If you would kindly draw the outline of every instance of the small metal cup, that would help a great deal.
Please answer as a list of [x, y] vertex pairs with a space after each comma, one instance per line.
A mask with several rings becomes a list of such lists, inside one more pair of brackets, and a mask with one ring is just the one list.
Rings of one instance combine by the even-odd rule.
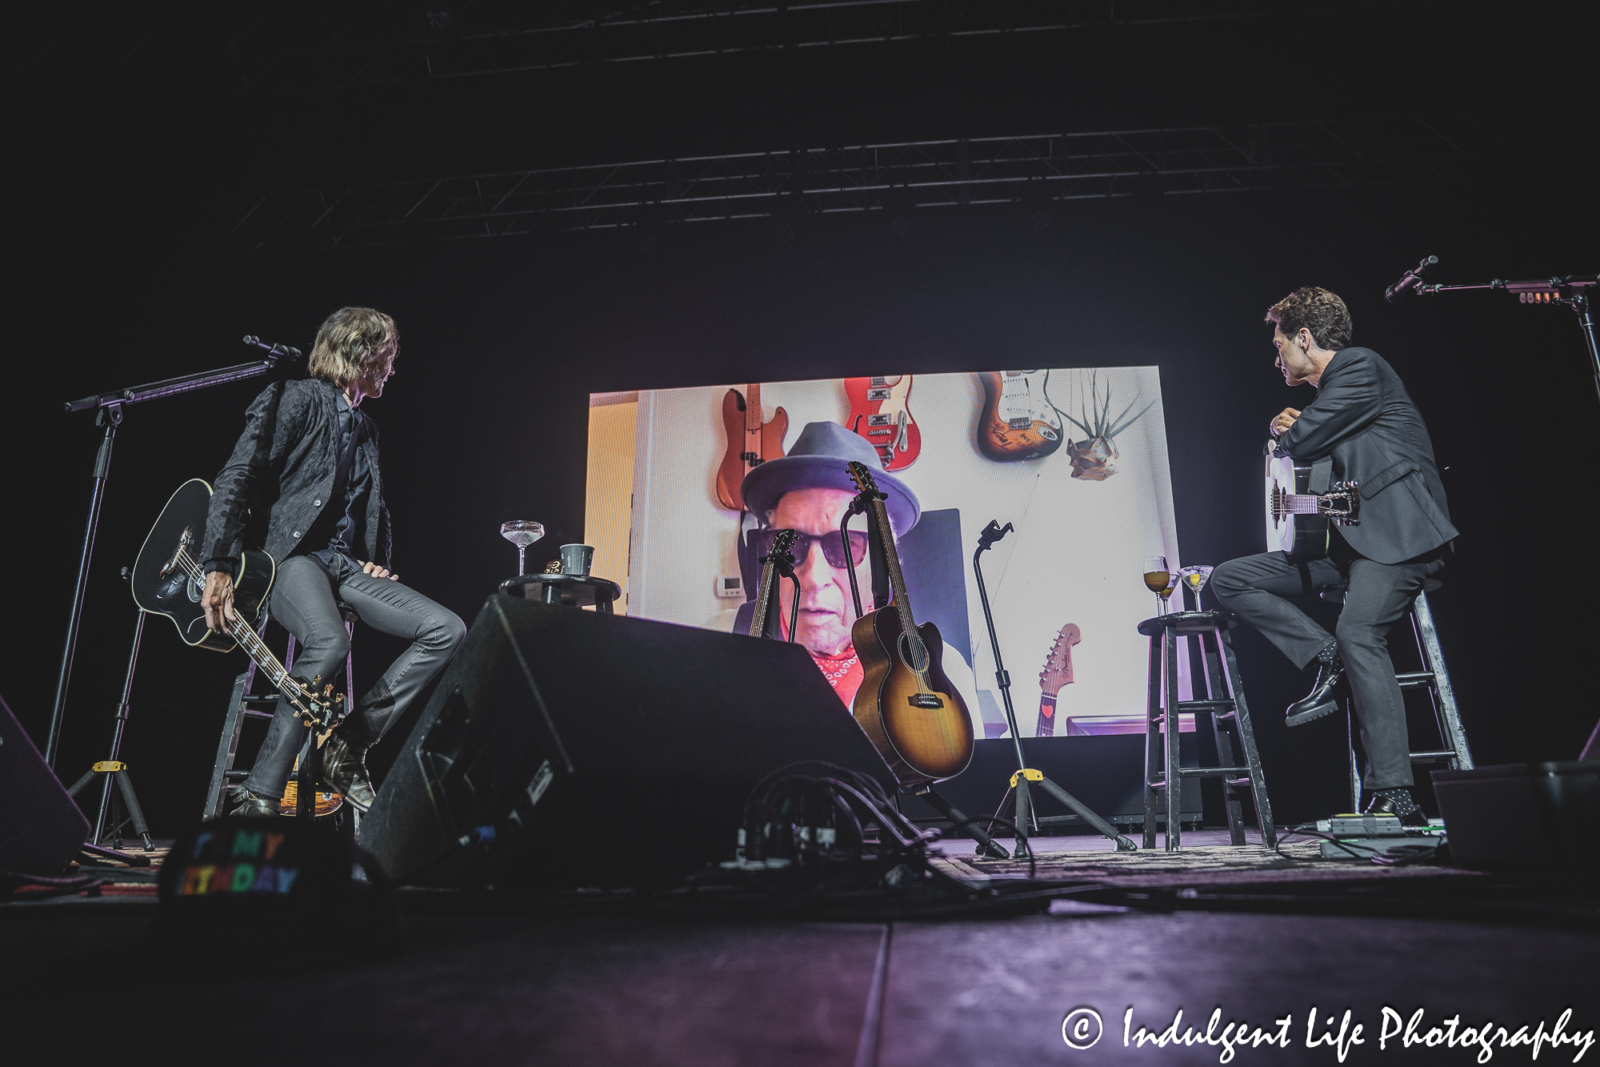
[[567, 544], [560, 546], [560, 553], [562, 573], [570, 576], [581, 577], [589, 577], [594, 550], [592, 546], [581, 544]]

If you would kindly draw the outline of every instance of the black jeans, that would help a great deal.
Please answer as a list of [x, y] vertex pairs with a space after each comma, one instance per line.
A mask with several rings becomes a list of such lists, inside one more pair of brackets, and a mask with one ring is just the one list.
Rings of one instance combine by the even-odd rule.
[[[268, 607], [273, 617], [295, 636], [300, 645], [290, 674], [308, 684], [317, 676], [330, 683], [346, 658], [350, 643], [337, 604], [347, 602], [361, 621], [382, 632], [410, 639], [412, 643], [357, 704], [340, 729], [358, 748], [376, 742], [418, 694], [449, 663], [465, 636], [465, 628], [459, 616], [397, 581], [367, 575], [349, 558], [335, 553], [327, 564], [310, 555], [296, 555], [278, 565]], [[281, 797], [307, 730], [296, 718], [286, 701], [281, 698], [245, 787], [262, 796]]]
[[1254, 626], [1298, 667], [1307, 668], [1336, 639], [1289, 600], [1308, 597], [1347, 580], [1348, 588], [1336, 627], [1337, 647], [1346, 668], [1367, 761], [1366, 784], [1372, 790], [1411, 786], [1413, 778], [1403, 698], [1387, 648], [1388, 631], [1406, 613], [1425, 580], [1444, 568], [1440, 553], [1390, 566], [1363, 557], [1335, 534], [1329, 557], [1297, 564], [1289, 562], [1283, 552], [1263, 553], [1226, 562], [1214, 570], [1210, 584], [1223, 606]]

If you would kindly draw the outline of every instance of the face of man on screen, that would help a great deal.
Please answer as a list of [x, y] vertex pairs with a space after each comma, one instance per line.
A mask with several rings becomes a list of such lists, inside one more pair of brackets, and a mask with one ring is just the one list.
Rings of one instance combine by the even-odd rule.
[[[838, 535], [839, 523], [855, 494], [835, 488], [805, 488], [783, 494], [772, 514], [769, 526], [774, 529], [789, 528], [815, 539], [801, 539], [805, 554], [796, 553], [795, 572], [800, 584], [800, 602], [795, 639], [818, 655], [838, 655], [851, 646], [851, 630], [855, 617], [847, 566], [834, 564], [828, 557], [832, 555], [842, 564], [847, 563]], [[863, 598], [871, 596], [871, 575], [864, 533], [852, 532], [852, 559]], [[795, 599], [793, 583], [780, 581], [780, 603], [785, 626]]]

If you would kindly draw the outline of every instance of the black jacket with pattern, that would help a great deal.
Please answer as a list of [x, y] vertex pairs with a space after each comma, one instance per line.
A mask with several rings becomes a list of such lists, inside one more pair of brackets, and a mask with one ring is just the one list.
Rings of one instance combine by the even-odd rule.
[[[246, 546], [263, 549], [280, 563], [296, 552], [325, 509], [344, 507], [342, 495], [335, 500], [334, 481], [338, 464], [338, 393], [334, 385], [318, 378], [272, 382], [247, 408], [246, 425], [228, 461], [216, 479], [200, 559], [236, 558]], [[369, 431], [361, 445], [371, 474], [371, 482], [351, 548], [363, 559], [391, 566], [392, 548], [389, 514], [383, 499], [376, 427], [367, 419]], [[325, 546], [306, 545], [308, 552]]]
[[1389, 364], [1371, 349], [1351, 347], [1340, 350], [1323, 370], [1316, 397], [1277, 442], [1278, 449], [1303, 462], [1332, 456], [1334, 478], [1359, 482], [1360, 525], [1340, 527], [1339, 534], [1360, 554], [1379, 563], [1394, 564], [1421, 556], [1452, 541], [1459, 534], [1452, 522], [1426, 425], [1398, 375]]

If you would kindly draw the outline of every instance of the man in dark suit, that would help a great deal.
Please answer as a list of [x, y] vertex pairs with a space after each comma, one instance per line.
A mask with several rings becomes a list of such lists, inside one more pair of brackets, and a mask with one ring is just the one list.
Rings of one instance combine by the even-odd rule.
[[[206, 580], [201, 602], [210, 628], [222, 632], [234, 624], [232, 562], [248, 543], [259, 544], [277, 563], [268, 610], [300, 645], [291, 673], [298, 682], [330, 681], [345, 661], [350, 641], [339, 606], [342, 601], [366, 625], [412, 642], [323, 745], [324, 778], [342, 793], [358, 822], [375, 798], [364, 755], [447, 664], [465, 637], [465, 626], [456, 614], [399, 582], [390, 570], [391, 538], [374, 423], [359, 409], [364, 399], [381, 397], [398, 352], [398, 333], [391, 317], [371, 308], [342, 308], [320, 327], [308, 364], [308, 379], [275, 382], [262, 391], [246, 412], [246, 427], [216, 482], [208, 514], [203, 551]], [[292, 768], [309, 732], [281, 698], [248, 778], [231, 792], [231, 814], [276, 815]]]
[[[1303, 463], [1330, 459], [1333, 479], [1359, 483], [1360, 525], [1334, 528], [1326, 558], [1293, 563], [1280, 551], [1232, 560], [1217, 567], [1210, 583], [1224, 606], [1252, 624], [1299, 667], [1319, 669], [1310, 693], [1287, 710], [1287, 725], [1296, 727], [1336, 711], [1336, 689], [1348, 679], [1367, 755], [1368, 812], [1399, 815], [1409, 825], [1426, 821], [1410, 792], [1413, 779], [1402, 695], [1387, 648], [1387, 632], [1405, 614], [1425, 580], [1443, 568], [1445, 554], [1456, 536], [1426, 426], [1395, 370], [1373, 350], [1350, 346], [1351, 320], [1342, 299], [1324, 289], [1305, 286], [1269, 309], [1278, 366], [1289, 386], [1312, 384], [1318, 395], [1303, 411], [1287, 408], [1270, 422], [1277, 451]], [[1332, 635], [1289, 601], [1344, 584], [1344, 606]]]

